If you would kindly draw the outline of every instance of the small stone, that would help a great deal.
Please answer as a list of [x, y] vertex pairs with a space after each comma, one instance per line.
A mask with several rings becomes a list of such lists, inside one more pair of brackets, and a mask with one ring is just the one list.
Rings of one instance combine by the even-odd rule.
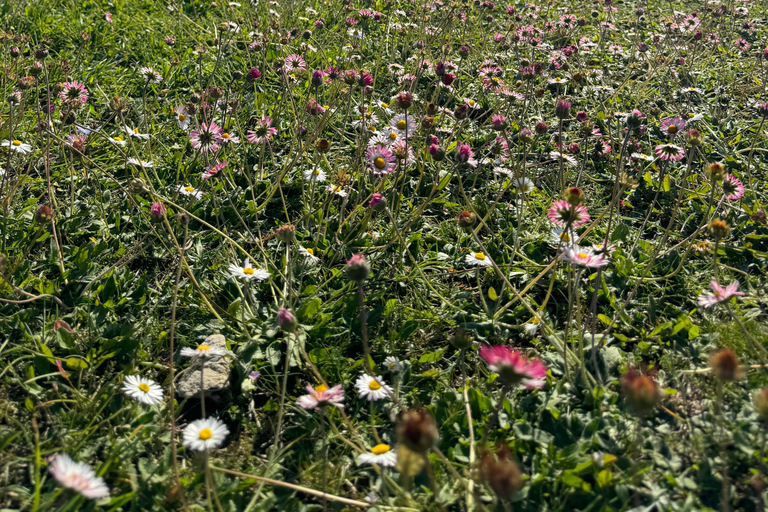
[[[230, 376], [231, 372], [229, 358], [225, 356], [204, 358], [203, 393], [205, 397], [210, 397], [214, 394], [227, 390], [231, 384]], [[200, 397], [201, 381], [201, 359], [196, 358], [188, 369], [179, 379], [177, 386], [177, 394], [184, 398]], [[226, 338], [218, 333], [206, 338], [202, 344], [226, 349]]]

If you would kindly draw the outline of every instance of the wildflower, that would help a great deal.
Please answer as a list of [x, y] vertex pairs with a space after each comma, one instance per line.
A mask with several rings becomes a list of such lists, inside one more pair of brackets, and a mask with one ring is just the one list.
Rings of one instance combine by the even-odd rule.
[[712, 354], [710, 358], [710, 366], [713, 374], [719, 379], [723, 381], [733, 381], [738, 380], [743, 377], [744, 373], [737, 356], [730, 348], [724, 348]]
[[682, 160], [685, 155], [685, 151], [681, 147], [671, 144], [660, 144], [655, 147], [655, 151], [658, 157], [664, 160], [677, 161]]
[[587, 223], [590, 219], [586, 206], [574, 206], [564, 200], [558, 200], [552, 205], [548, 211], [548, 216], [551, 221], [556, 224], [563, 227], [568, 226], [578, 227]]
[[471, 167], [476, 167], [478, 162], [474, 157], [474, 154], [470, 145], [465, 143], [459, 142], [456, 147], [455, 160], [459, 165], [465, 163]]
[[150, 219], [154, 222], [161, 222], [164, 218], [166, 213], [166, 209], [162, 202], [156, 202], [151, 205], [150, 210]]
[[475, 223], [477, 219], [475, 214], [467, 211], [462, 211], [459, 215], [457, 222], [459, 226], [463, 229], [468, 229], [472, 227]]
[[285, 58], [284, 70], [288, 74], [296, 70], [302, 69], [302, 70], [306, 68], [306, 61], [300, 56], [296, 54], [291, 54]]
[[394, 467], [397, 462], [397, 454], [391, 450], [390, 445], [384, 444], [378, 444], [372, 448], [370, 453], [359, 454], [357, 460], [360, 465], [366, 464], [369, 465], [376, 464], [385, 467]]
[[288, 309], [284, 308], [280, 308], [278, 311], [278, 324], [284, 332], [295, 332], [298, 326], [298, 320], [294, 314]]
[[516, 190], [519, 195], [525, 194], [525, 195], [529, 194], [536, 189], [533, 181], [528, 178], [519, 177], [515, 181], [514, 185]]
[[178, 125], [182, 130], [186, 130], [189, 126], [190, 123], [185, 106], [179, 106], [173, 111], [176, 115], [176, 121]]
[[489, 365], [489, 369], [497, 373], [505, 384], [511, 385], [522, 384], [528, 389], [535, 388], [540, 388], [544, 386], [547, 369], [541, 361], [533, 359], [527, 359], [519, 352], [504, 346], [495, 346], [483, 345], [479, 352], [480, 357]]
[[715, 219], [709, 223], [709, 229], [711, 233], [715, 240], [719, 240], [727, 236], [729, 232], [730, 228], [729, 224], [722, 220], [718, 219]]
[[183, 357], [198, 358], [210, 358], [228, 355], [233, 356], [232, 352], [223, 348], [209, 345], [202, 344], [193, 349], [188, 347], [183, 347], [179, 354]]
[[260, 281], [267, 280], [270, 276], [268, 271], [263, 269], [253, 268], [250, 264], [249, 258], [245, 258], [242, 268], [238, 265], [232, 264], [228, 267], [231, 277], [241, 279], [247, 282], [254, 279]]
[[132, 158], [132, 157], [127, 159], [127, 163], [129, 164], [138, 166], [144, 168], [151, 168], [155, 165], [153, 161], [146, 161], [134, 158]]
[[125, 377], [122, 389], [125, 394], [134, 399], [144, 404], [153, 405], [159, 403], [163, 397], [163, 390], [161, 386], [149, 379], [141, 377], [137, 375], [130, 375]]
[[703, 292], [698, 296], [698, 305], [706, 308], [710, 308], [716, 304], [730, 300], [733, 296], [743, 296], [744, 292], [738, 292], [739, 282], [735, 281], [723, 288], [720, 284], [715, 281], [711, 281], [709, 286], [713, 293]]
[[389, 356], [384, 360], [384, 364], [387, 369], [393, 373], [399, 373], [402, 369], [402, 362], [397, 358], [393, 356]]
[[257, 125], [255, 130], [250, 130], [247, 132], [246, 139], [250, 142], [256, 144], [262, 144], [272, 139], [277, 132], [276, 128], [272, 127], [272, 118], [266, 116], [257, 121]]
[[499, 442], [496, 457], [488, 451], [483, 451], [480, 456], [480, 462], [479, 471], [481, 479], [488, 484], [500, 500], [508, 501], [520, 490], [523, 484], [522, 475], [518, 466], [514, 461], [512, 453], [507, 445]]
[[404, 110], [408, 109], [412, 104], [413, 100], [413, 96], [410, 92], [406, 91], [402, 91], [395, 96], [395, 102], [397, 103], [398, 107]]
[[502, 115], [497, 114], [492, 116], [492, 128], [497, 131], [502, 131], [507, 128], [508, 124], [506, 117]]
[[131, 128], [126, 125], [124, 128], [125, 131], [129, 136], [142, 139], [143, 140], [148, 140], [150, 136], [148, 135], [150, 134], [143, 134], [139, 132], [138, 128]]
[[439, 441], [439, 431], [436, 422], [426, 409], [421, 408], [414, 410], [408, 410], [402, 413], [396, 425], [396, 430], [399, 441], [409, 449], [418, 453], [425, 453]]
[[203, 193], [191, 186], [186, 186], [180, 185], [176, 190], [183, 195], [193, 197], [198, 200], [202, 198]]
[[384, 208], [386, 206], [384, 196], [379, 193], [373, 193], [369, 202], [369, 206], [374, 209], [377, 210]]
[[449, 343], [455, 348], [459, 350], [465, 350], [472, 346], [473, 341], [473, 337], [472, 332], [459, 328], [450, 333], [449, 339]]
[[723, 191], [727, 199], [732, 201], [740, 199], [744, 195], [745, 191], [744, 187], [740, 180], [734, 176], [730, 174], [726, 174], [723, 179], [722, 185]]
[[480, 252], [472, 253], [466, 255], [465, 260], [466, 263], [472, 266], [485, 267], [489, 267], [493, 265], [489, 257], [487, 257], [484, 253]]
[[355, 384], [359, 397], [372, 401], [380, 400], [388, 397], [393, 391], [391, 387], [386, 384], [381, 376], [373, 377], [364, 373], [356, 379]]
[[572, 107], [572, 102], [565, 100], [561, 99], [556, 102], [555, 113], [557, 118], [562, 120], [566, 119], [570, 116], [570, 112]]
[[54, 217], [54, 210], [48, 205], [41, 205], [36, 212], [35, 217], [35, 221], [40, 224], [49, 223]]
[[631, 368], [628, 372], [621, 376], [620, 381], [623, 393], [627, 402], [634, 411], [641, 417], [651, 412], [655, 407], [660, 398], [660, 392], [657, 384], [654, 379]]
[[116, 135], [114, 138], [107, 136], [108, 141], [113, 144], [120, 146], [123, 146], [127, 144], [127, 142], [123, 137], [122, 135]]
[[4, 140], [0, 143], [0, 147], [8, 147], [12, 151], [16, 152], [23, 155], [32, 152], [32, 146], [17, 140], [9, 141], [11, 140]]
[[331, 185], [326, 186], [326, 191], [333, 194], [338, 196], [344, 198], [348, 196], [348, 192], [347, 192], [340, 187], [341, 186], [331, 184]]
[[59, 93], [59, 98], [65, 103], [78, 106], [83, 105], [88, 101], [88, 91], [82, 82], [71, 81], [62, 83], [62, 89]]
[[305, 181], [315, 183], [321, 183], [325, 181], [327, 177], [327, 175], [323, 170], [317, 167], [303, 171], [303, 177]]
[[262, 74], [261, 73], [257, 68], [253, 67], [247, 74], [246, 72], [245, 78], [246, 82], [250, 83], [254, 82], [260, 78]]
[[151, 83], [158, 84], [162, 81], [162, 76], [156, 71], [150, 67], [143, 67], [140, 69], [140, 73], [147, 83]]
[[564, 162], [567, 166], [572, 167], [576, 167], [577, 163], [576, 159], [572, 156], [561, 153], [557, 151], [552, 151], [549, 153], [549, 157], [555, 160]]
[[207, 180], [215, 176], [228, 165], [226, 161], [222, 161], [220, 162], [218, 161], [213, 165], [208, 166], [202, 176], [202, 180]]
[[567, 247], [563, 250], [562, 258], [573, 265], [589, 268], [600, 268], [605, 266], [608, 264], [603, 255], [597, 254], [590, 249], [577, 246]]
[[306, 262], [311, 266], [313, 266], [319, 262], [320, 260], [318, 257], [314, 255], [314, 250], [310, 248], [306, 248], [302, 246], [299, 246], [299, 253], [304, 257]]
[[404, 114], [400, 114], [390, 119], [390, 126], [404, 134], [409, 133], [413, 134], [416, 129], [416, 121], [412, 116]]
[[190, 424], [183, 430], [183, 445], [195, 451], [201, 451], [218, 448], [229, 433], [227, 426], [217, 418], [198, 419]]
[[96, 499], [105, 497], [109, 495], [109, 489], [102, 478], [97, 476], [93, 470], [86, 464], [73, 461], [67, 454], [57, 454], [54, 458], [49, 468], [49, 472], [61, 486], [75, 491], [89, 499]]
[[305, 388], [308, 394], [302, 396], [297, 399], [297, 404], [304, 409], [313, 409], [318, 410], [321, 408], [329, 405], [340, 409], [344, 409], [344, 393], [341, 385], [337, 385], [329, 389], [326, 385], [321, 385], [314, 388], [308, 383]]
[[286, 224], [278, 228], [275, 233], [277, 238], [281, 241], [285, 243], [289, 243], [294, 240], [295, 236], [295, 226], [291, 224]]
[[215, 153], [223, 142], [223, 139], [221, 135], [222, 131], [220, 127], [212, 120], [209, 124], [203, 123], [202, 122], [200, 130], [192, 130], [190, 133], [190, 142], [193, 147], [203, 153], [211, 152]]
[[369, 276], [371, 268], [364, 255], [357, 253], [352, 256], [347, 262], [345, 266], [345, 271], [347, 279], [360, 283], [365, 280]]
[[368, 165], [372, 172], [377, 176], [391, 173], [396, 167], [395, 158], [391, 151], [386, 147], [381, 145], [377, 145], [367, 149], [365, 156], [368, 162]]
[[674, 117], [672, 118], [668, 118], [663, 121], [661, 125], [660, 130], [665, 136], [672, 137], [678, 133], [685, 129], [686, 123], [682, 118], [678, 117]]

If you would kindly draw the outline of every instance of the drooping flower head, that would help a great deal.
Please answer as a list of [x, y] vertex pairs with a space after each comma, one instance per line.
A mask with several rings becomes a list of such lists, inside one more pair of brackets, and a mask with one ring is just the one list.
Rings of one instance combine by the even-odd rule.
[[563, 227], [567, 226], [580, 227], [589, 221], [590, 217], [587, 211], [587, 207], [582, 205], [578, 206], [574, 206], [564, 200], [558, 200], [552, 205], [548, 211], [548, 218], [554, 223]]
[[663, 160], [676, 161], [682, 160], [685, 156], [685, 152], [683, 148], [679, 146], [671, 144], [659, 144], [654, 149], [658, 157]]
[[563, 248], [562, 259], [573, 265], [588, 268], [598, 268], [606, 266], [608, 262], [603, 254], [599, 254], [591, 249], [577, 246]]
[[738, 178], [730, 174], [726, 174], [723, 179], [722, 184], [723, 191], [726, 199], [733, 201], [740, 199], [744, 194], [745, 190], [743, 185]]
[[527, 359], [519, 352], [508, 347], [483, 345], [479, 351], [479, 355], [488, 364], [490, 369], [498, 374], [504, 383], [510, 385], [523, 384], [527, 389], [544, 387], [547, 369], [541, 361], [533, 359]]

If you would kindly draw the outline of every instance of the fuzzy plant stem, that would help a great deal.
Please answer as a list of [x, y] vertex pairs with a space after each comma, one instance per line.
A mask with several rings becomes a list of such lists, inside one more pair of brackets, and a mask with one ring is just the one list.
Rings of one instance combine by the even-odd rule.
[[276, 440], [275, 449], [281, 445], [281, 431], [285, 409], [285, 400], [287, 392], [287, 383], [290, 364], [290, 358], [292, 351], [292, 336], [287, 336], [285, 360], [284, 368], [280, 390], [280, 398], [277, 422], [275, 436]]
[[375, 376], [371, 365], [370, 350], [368, 341], [367, 324], [367, 313], [365, 307], [365, 294], [363, 285], [363, 281], [357, 281], [357, 285], [359, 306], [359, 319], [361, 327], [361, 338], [363, 343], [364, 355], [364, 365], [368, 373], [371, 377]]

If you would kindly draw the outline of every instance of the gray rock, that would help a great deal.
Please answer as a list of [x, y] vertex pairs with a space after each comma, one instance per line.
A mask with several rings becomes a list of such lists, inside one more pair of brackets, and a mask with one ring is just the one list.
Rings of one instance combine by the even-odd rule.
[[[203, 378], [202, 383], [204, 396], [209, 397], [214, 394], [230, 388], [230, 360], [226, 355], [204, 359], [204, 372], [201, 371], [201, 359], [196, 358], [188, 369], [180, 377], [176, 387], [178, 396], [185, 398], [194, 398], [200, 396], [201, 382], [201, 373]], [[202, 344], [219, 347], [226, 350], [226, 339], [222, 334], [208, 336]]]

